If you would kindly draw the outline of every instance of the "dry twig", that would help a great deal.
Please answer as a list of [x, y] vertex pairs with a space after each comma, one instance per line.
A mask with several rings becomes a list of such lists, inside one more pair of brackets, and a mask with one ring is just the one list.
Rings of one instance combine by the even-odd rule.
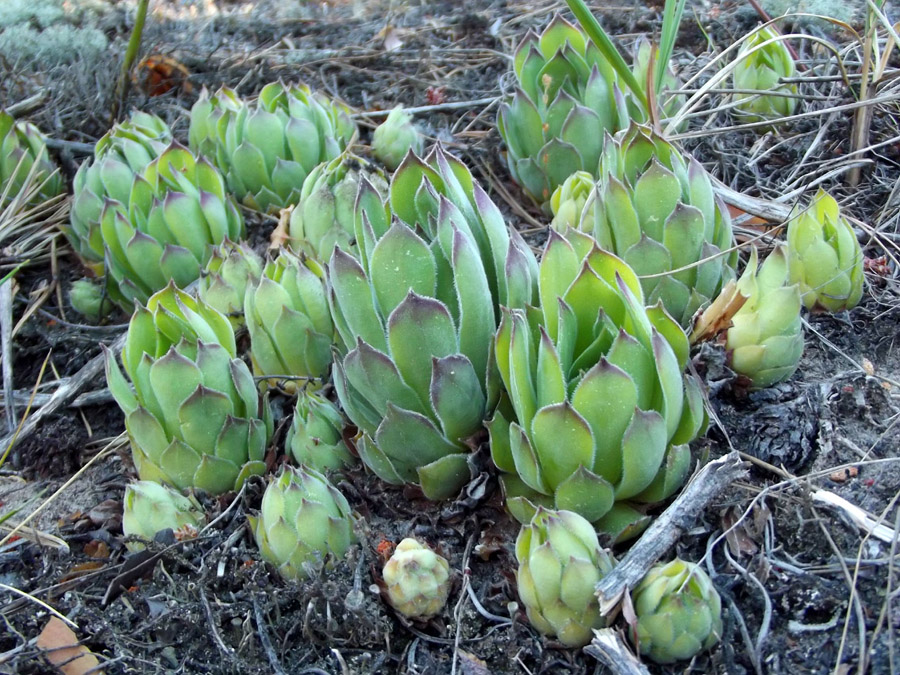
[[[25, 421], [17, 431], [0, 441], [0, 447], [10, 447], [15, 445], [35, 431], [46, 417], [60, 408], [69, 404], [89, 382], [103, 370], [106, 360], [106, 354], [104, 353], [92, 358], [79, 372], [63, 381], [47, 402], [36, 412]], [[122, 334], [108, 349], [117, 354], [124, 345], [126, 335]]]
[[590, 645], [584, 648], [585, 652], [590, 655], [618, 675], [649, 675], [649, 671], [632, 652], [625, 643], [620, 632], [609, 628], [594, 631], [595, 636]]
[[612, 572], [598, 583], [596, 590], [600, 603], [601, 614], [605, 616], [610, 614], [619, 603], [627, 589], [634, 588], [652, 566], [678, 539], [690, 526], [699, 513], [703, 511], [717, 495], [747, 473], [747, 466], [735, 451], [709, 463], [694, 475], [677, 499], [655, 520]]

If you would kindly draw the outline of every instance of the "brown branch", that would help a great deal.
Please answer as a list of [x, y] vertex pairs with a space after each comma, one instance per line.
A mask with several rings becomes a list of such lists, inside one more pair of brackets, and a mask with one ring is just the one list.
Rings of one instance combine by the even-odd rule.
[[[64, 380], [44, 405], [25, 420], [17, 434], [13, 433], [0, 441], [0, 448], [5, 448], [17, 444], [34, 432], [41, 424], [46, 417], [72, 402], [86, 385], [104, 370], [106, 358], [105, 354], [100, 354], [88, 362], [78, 373]], [[122, 334], [109, 348], [116, 354], [124, 347], [126, 334]]]
[[735, 451], [707, 464], [695, 474], [675, 501], [655, 520], [612, 572], [599, 582], [596, 588], [602, 616], [608, 616], [619, 603], [627, 589], [634, 588], [645, 575], [652, 565], [672, 547], [684, 531], [691, 526], [696, 518], [712, 501], [718, 494], [747, 473], [747, 465]]

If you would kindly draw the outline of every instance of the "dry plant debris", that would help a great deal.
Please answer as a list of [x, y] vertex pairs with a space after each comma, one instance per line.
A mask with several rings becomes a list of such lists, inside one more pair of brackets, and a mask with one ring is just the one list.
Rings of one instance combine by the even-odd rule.
[[[485, 448], [472, 456], [474, 479], [455, 502], [429, 503], [416, 488], [392, 488], [359, 468], [347, 471], [337, 486], [366, 523], [349, 558], [303, 582], [286, 583], [260, 560], [244, 519], [260, 503], [264, 482], [253, 478], [235, 495], [205, 500], [212, 521], [194, 539], [164, 538], [129, 558], [121, 536], [121, 495], [133, 473], [117, 410], [103, 380], [99, 343], [121, 349], [127, 317], [121, 313], [102, 326], [79, 324], [62, 291], [84, 272], [55, 229], [68, 218], [65, 198], [0, 212], [3, 274], [26, 260], [0, 309], [10, 342], [4, 357], [5, 448], [15, 442], [0, 473], [0, 619], [0, 672], [43, 673], [55, 662], [64, 672], [365, 673], [590, 673], [601, 660], [624, 672], [682, 672], [671, 668], [637, 665], [621, 637], [606, 629], [585, 652], [561, 649], [529, 628], [515, 588], [513, 542], [518, 528], [505, 512]], [[845, 211], [865, 254], [866, 298], [851, 314], [808, 316], [806, 353], [794, 378], [765, 391], [735, 388], [720, 350], [704, 344], [692, 366], [707, 381], [711, 428], [694, 453], [750, 462], [750, 472], [704, 502], [691, 499], [692, 518], [659, 535], [658, 547], [702, 564], [722, 597], [724, 640], [690, 667], [708, 673], [895, 672], [898, 668], [900, 487], [900, 360], [896, 339], [900, 324], [900, 136], [896, 55], [887, 57], [891, 23], [876, 14], [871, 25], [778, 23], [796, 49], [796, 108], [779, 131], [755, 131], [771, 122], [741, 123], [734, 117], [729, 74], [714, 76], [735, 52], [727, 49], [759, 23], [750, 4], [695, 2], [683, 24], [674, 61], [690, 106], [688, 129], [673, 136], [716, 177], [715, 190], [731, 207], [739, 244], [770, 248], [792, 210], [825, 185]], [[155, 0], [146, 29], [145, 55], [126, 106], [156, 113], [186, 139], [188, 111], [203, 87], [231, 86], [248, 95], [271, 81], [301, 79], [351, 107], [368, 143], [375, 125], [401, 103], [430, 142], [437, 139], [466, 163], [535, 251], [543, 247], [549, 220], [510, 179], [495, 121], [501, 96], [512, 92], [508, 56], [526, 30], [545, 26], [562, 1], [482, 0], [464, 3], [343, 2], [301, 3]], [[10, 60], [8, 28], [0, 29], [0, 101], [42, 128], [68, 180], [107, 127], [119, 59], [128, 35], [130, 3], [84, 2], [85, 11], [51, 21], [31, 17], [23, 34], [33, 55]], [[375, 579], [393, 545], [410, 536], [429, 542], [458, 573], [445, 608], [426, 622], [409, 622], [384, 607]], [[623, 47], [659, 30], [659, 8], [653, 3], [627, 4], [598, 14]], [[259, 251], [286, 238], [289, 212], [264, 216], [244, 210], [251, 244]], [[281, 450], [292, 410], [287, 398], [278, 398], [272, 447]], [[87, 37], [78, 49], [61, 49], [80, 28]], [[724, 329], [733, 304], [704, 333]], [[51, 609], [78, 623], [69, 631]]]

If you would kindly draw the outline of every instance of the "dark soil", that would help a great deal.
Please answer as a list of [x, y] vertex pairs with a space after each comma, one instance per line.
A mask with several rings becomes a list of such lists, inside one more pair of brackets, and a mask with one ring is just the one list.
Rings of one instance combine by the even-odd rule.
[[[110, 441], [124, 429], [119, 408], [103, 398], [103, 374], [86, 389], [100, 393], [100, 402], [61, 410], [17, 446], [0, 479], [0, 503], [29, 513], [99, 452], [101, 456], [30, 524], [67, 542], [68, 551], [19, 539], [0, 549], [0, 581], [50, 605], [77, 624], [77, 634], [110, 673], [603, 673], [592, 657], [546, 640], [529, 627], [516, 594], [513, 544], [518, 528], [505, 513], [485, 446], [479, 451], [483, 471], [458, 500], [431, 504], [414, 490], [388, 487], [358, 467], [338, 484], [361, 517], [360, 543], [345, 560], [303, 584], [286, 583], [259, 558], [245, 519], [258, 505], [264, 481], [252, 480], [240, 495], [205, 501], [217, 526], [197, 541], [158, 543], [147, 553], [129, 556], [122, 542], [120, 510], [124, 486], [134, 475], [126, 440]], [[663, 668], [649, 664], [650, 672], [759, 673], [895, 672], [899, 618], [893, 544], [878, 541], [811, 497], [818, 490], [830, 490], [892, 526], [897, 522], [900, 361], [894, 342], [900, 328], [895, 265], [872, 272], [864, 303], [848, 315], [808, 317], [807, 347], [801, 367], [790, 381], [769, 390], [749, 393], [731, 378], [716, 347], [700, 349], [694, 362], [710, 384], [711, 429], [694, 447], [696, 458], [717, 457], [734, 448], [758, 459], [748, 478], [720, 497], [678, 543], [676, 554], [706, 566], [723, 598], [725, 633], [720, 645], [689, 663]], [[192, 3], [157, 0], [145, 34], [144, 53], [172, 56], [189, 70], [190, 91], [180, 86], [158, 97], [133, 86], [125, 106], [159, 113], [186, 137], [188, 110], [202, 87], [234, 86], [247, 95], [274, 79], [302, 79], [362, 111], [481, 99], [510, 91], [507, 55], [528, 27], [540, 28], [563, 3], [506, 0], [298, 3], [262, 2], [246, 13], [227, 0]], [[848, 151], [851, 114], [836, 113], [818, 139], [821, 117], [798, 121], [777, 137], [741, 131], [690, 138], [685, 144], [725, 183], [771, 199], [826, 173]], [[0, 101], [9, 106], [45, 89], [48, 100], [28, 115], [53, 138], [90, 143], [106, 131], [115, 73], [131, 21], [119, 6], [105, 25], [114, 47], [106, 62], [52, 68], [0, 63]], [[99, 327], [81, 326], [53, 292], [15, 337], [15, 386], [27, 399], [50, 352], [41, 392], [52, 393], [55, 380], [77, 372], [125, 329], [124, 314]], [[465, 159], [513, 224], [540, 245], [547, 220], [510, 181], [495, 126], [496, 105], [417, 115], [425, 131]], [[439, 616], [424, 624], [406, 622], [381, 601], [379, 585], [384, 550], [409, 535], [420, 536], [448, 558], [456, 576], [450, 602]], [[709, 58], [707, 37], [721, 50], [757, 23], [756, 14], [744, 4], [691, 2], [675, 53], [683, 74], [695, 73]], [[7, 628], [0, 636], [0, 673], [46, 673], [50, 667], [34, 643], [50, 615], [34, 601], [4, 592], [0, 614]], [[896, 209], [889, 201], [898, 176], [896, 146], [887, 146], [865, 170], [859, 189], [846, 188], [834, 177], [824, 183], [863, 223], [883, 223], [887, 243], [896, 232]], [[19, 274], [14, 320], [24, 315], [34, 292], [52, 282], [66, 288], [84, 272], [60, 239], [57, 277], [46, 264]], [[659, 31], [660, 7], [628, 2], [598, 13], [626, 48], [638, 34]], [[830, 99], [803, 101], [804, 110], [823, 109], [853, 100], [843, 83], [805, 84], [806, 92]], [[898, 135], [889, 108], [876, 108], [870, 142], [874, 144]], [[260, 216], [250, 221], [252, 242], [262, 250], [275, 223]], [[58, 155], [70, 178], [83, 156], [65, 144]], [[388, 53], [381, 30], [393, 30], [403, 46]], [[865, 252], [873, 259], [894, 253], [873, 240]], [[708, 123], [712, 130], [734, 124], [725, 110]], [[283, 430], [273, 441], [272, 463], [282, 461]], [[283, 424], [292, 404], [280, 395], [275, 402]], [[803, 52], [829, 72], [828, 55]], [[815, 29], [843, 46], [848, 35]], [[372, 122], [361, 120], [364, 143]]]

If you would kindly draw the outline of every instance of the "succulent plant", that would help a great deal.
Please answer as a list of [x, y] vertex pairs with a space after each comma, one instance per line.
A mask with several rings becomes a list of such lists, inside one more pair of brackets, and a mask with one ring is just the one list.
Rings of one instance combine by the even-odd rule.
[[346, 499], [321, 473], [306, 467], [295, 468], [285, 465], [276, 479], [272, 480], [265, 490], [258, 516], [248, 518], [263, 559], [275, 566], [284, 578], [290, 580], [305, 579], [312, 575], [319, 565], [332, 565], [334, 560], [342, 558], [356, 540], [353, 530], [354, 519]]
[[594, 189], [596, 181], [593, 175], [587, 171], [577, 171], [571, 175], [553, 192], [550, 202], [550, 208], [554, 217], [550, 226], [558, 232], [565, 232], [570, 228], [577, 228], [583, 219], [588, 223], [593, 223], [593, 212], [596, 202], [592, 200], [591, 213], [582, 216], [585, 205]]
[[787, 239], [790, 282], [799, 284], [803, 304], [812, 311], [826, 311], [834, 313], [855, 307], [861, 299], [863, 292], [863, 255], [852, 226], [842, 214], [836, 200], [820, 188], [811, 204], [792, 217], [788, 224]]
[[[501, 105], [498, 117], [498, 128], [507, 148], [507, 161], [512, 178], [548, 212], [551, 195], [573, 173], [584, 170], [596, 176], [605, 132], [614, 133], [627, 127], [632, 119], [644, 123], [649, 117], [643, 105], [621, 82], [613, 67], [594, 43], [578, 28], [557, 15], [539, 36], [531, 30], [516, 49], [513, 62], [517, 88], [512, 98]], [[650, 44], [645, 39], [636, 45], [632, 70], [639, 84], [646, 85], [650, 56]], [[672, 113], [680, 105], [681, 97], [667, 97], [664, 112]], [[664, 87], [677, 86], [677, 80], [667, 67]]]
[[372, 148], [374, 156], [393, 172], [397, 169], [409, 151], [419, 155], [423, 154], [424, 142], [422, 137], [412, 121], [412, 116], [404, 110], [402, 106], [396, 106], [388, 115], [385, 121], [377, 127], [373, 133], [372, 142]]
[[32, 185], [41, 186], [31, 199], [32, 203], [49, 199], [64, 192], [65, 186], [56, 166], [49, 154], [44, 136], [36, 126], [28, 122], [16, 120], [9, 114], [0, 108], [0, 207], [16, 198], [23, 190], [31, 174]]
[[613, 68], [580, 29], [557, 15], [539, 36], [530, 30], [516, 50], [514, 57], [514, 71], [518, 87], [511, 100], [501, 104], [497, 126], [507, 146], [507, 161], [512, 178], [540, 204], [546, 207], [553, 191], [577, 170], [595, 172], [602, 146], [604, 130], [615, 132], [627, 125], [631, 115], [642, 115], [630, 97], [626, 98]]
[[83, 278], [73, 282], [69, 291], [69, 300], [73, 309], [95, 323], [100, 321], [112, 311], [114, 306], [106, 295], [104, 286], [89, 279]]
[[133, 391], [120, 370], [113, 353], [107, 350], [106, 373], [110, 390], [124, 413], [135, 466], [140, 478], [168, 484], [180, 489], [196, 487], [216, 495], [239, 488], [247, 477], [265, 472], [264, 453], [273, 429], [267, 399], [260, 400], [252, 375], [244, 362], [236, 357], [236, 346], [232, 327], [225, 316], [170, 284], [152, 296], [146, 306], [138, 306], [131, 320], [122, 354], [123, 366], [133, 385]]
[[101, 234], [104, 247], [108, 295], [124, 309], [130, 309], [136, 301], [144, 304], [151, 295], [173, 281], [182, 288], [198, 279], [215, 246], [228, 238], [236, 241], [244, 231], [243, 220], [230, 196], [226, 194], [224, 182], [218, 170], [203, 158], [198, 158], [182, 146], [175, 142], [134, 176], [129, 197], [125, 203], [107, 199], [101, 213]]
[[299, 392], [291, 425], [287, 434], [286, 447], [297, 463], [307, 466], [321, 472], [339, 470], [352, 464], [355, 460], [343, 440], [342, 432], [346, 422], [338, 407], [318, 393], [304, 389]]
[[401, 614], [409, 618], [424, 619], [438, 614], [446, 604], [450, 588], [450, 571], [448, 561], [429, 547], [413, 538], [405, 538], [397, 546], [393, 554], [383, 568], [383, 575], [388, 599], [393, 608]]
[[251, 359], [255, 373], [259, 376], [298, 378], [319, 378], [325, 376], [330, 364], [334, 332], [322, 277], [324, 273], [312, 259], [303, 260], [283, 248], [278, 257], [267, 262], [259, 281], [247, 288], [244, 303], [245, 320], [251, 339]]
[[212, 95], [205, 86], [201, 91], [199, 98], [192, 107], [189, 122], [189, 146], [194, 150], [216, 160], [217, 165], [226, 173], [225, 157], [219, 162], [218, 153], [224, 151], [227, 135], [237, 130], [233, 118], [247, 112], [251, 106], [234, 90], [223, 85]]
[[198, 296], [203, 302], [229, 317], [234, 329], [244, 325], [243, 313], [244, 309], [244, 300], [248, 286], [257, 283], [263, 272], [263, 262], [259, 255], [246, 244], [234, 242], [226, 238], [222, 243], [214, 248], [198, 281], [197, 290]]
[[[663, 118], [674, 116], [683, 105], [687, 98], [685, 94], [673, 94], [672, 92], [681, 88], [682, 84], [669, 63], [663, 76], [661, 89], [656, 92], [658, 105]], [[645, 35], [640, 35], [633, 49], [632, 72], [642, 88], [647, 86], [651, 54], [653, 47], [650, 41]], [[632, 118], [640, 122], [647, 122], [647, 116], [642, 115], [632, 115]], [[658, 60], [659, 52], [656, 52], [657, 59], [654, 65], [655, 70], [661, 66]]]
[[592, 234], [601, 247], [620, 257], [643, 277], [642, 284], [648, 305], [661, 300], [668, 312], [683, 326], [687, 326], [695, 311], [717, 295], [723, 284], [733, 278], [737, 251], [723, 253], [734, 246], [730, 216], [725, 206], [714, 193], [709, 175], [695, 159], [686, 157], [649, 127], [634, 124], [614, 138], [607, 138], [599, 165], [600, 178], [586, 205], [579, 229]]
[[171, 130], [162, 119], [148, 113], [134, 112], [128, 119], [117, 124], [98, 141], [95, 147], [93, 159], [85, 162], [80, 166], [73, 182], [73, 199], [70, 217], [70, 223], [65, 232], [71, 244], [80, 257], [88, 263], [102, 263], [106, 254], [101, 227], [101, 218], [107, 199], [126, 205], [131, 201], [135, 178], [139, 174], [168, 147], [172, 140]]
[[780, 80], [795, 77], [795, 63], [787, 45], [771, 27], [762, 27], [750, 35], [739, 48], [733, 73], [733, 87], [739, 92], [733, 95], [737, 104], [734, 109], [737, 117], [745, 122], [756, 122], [790, 116], [796, 108], [798, 91], [796, 83], [784, 83]]
[[[127, 537], [139, 537], [146, 540], [152, 540], [158, 532], [166, 529], [181, 530], [192, 528], [195, 534], [206, 522], [206, 517], [202, 508], [193, 496], [186, 496], [175, 490], [154, 481], [137, 481], [128, 485], [125, 491], [122, 521], [123, 534]], [[133, 551], [142, 550], [145, 546], [139, 542], [127, 542], [127, 548]]]
[[535, 300], [536, 263], [530, 250], [514, 231], [510, 234], [499, 211], [462, 163], [437, 148], [423, 160], [410, 154], [392, 178], [389, 207], [366, 180], [362, 184], [358, 200], [357, 242], [360, 260], [336, 248], [329, 264], [329, 301], [337, 330], [348, 353], [335, 360], [334, 384], [343, 409], [363, 434], [357, 445], [362, 461], [382, 479], [392, 484], [419, 483], [429, 499], [452, 497], [469, 478], [467, 440], [482, 428], [482, 421], [497, 401], [497, 380], [491, 368], [491, 345], [499, 304], [522, 308]]
[[686, 478], [690, 462], [688, 443], [705, 427], [706, 415], [696, 379], [682, 376], [690, 352], [686, 335], [660, 305], [645, 309], [639, 279], [622, 260], [599, 248], [591, 237], [571, 230], [569, 242], [552, 230], [540, 264], [540, 311], [505, 310], [495, 340], [496, 359], [510, 406], [500, 406], [489, 424], [492, 458], [500, 471], [509, 509], [520, 522], [528, 522], [537, 505], [576, 511], [618, 542], [636, 535], [650, 521], [638, 504], [658, 502], [674, 493]]
[[734, 371], [748, 378], [754, 388], [764, 388], [787, 379], [797, 370], [803, 351], [804, 344], [800, 314], [801, 306], [800, 292], [797, 284], [789, 285], [787, 255], [783, 246], [777, 246], [758, 269], [757, 250], [753, 249], [747, 267], [737, 285], [738, 289], [748, 300], [732, 319], [733, 325], [726, 331], [726, 347], [729, 357], [729, 364]]
[[661, 665], [688, 659], [718, 642], [722, 633], [721, 600], [707, 574], [696, 564], [676, 559], [666, 564], [656, 564], [647, 574], [632, 593], [636, 624], [631, 627], [630, 637], [642, 653]]
[[351, 252], [355, 250], [355, 203], [360, 181], [363, 177], [381, 194], [387, 194], [387, 183], [379, 173], [372, 171], [358, 171], [350, 166], [350, 159], [342, 155], [336, 159], [319, 165], [310, 172], [303, 184], [299, 202], [292, 211], [289, 223], [290, 246], [293, 250], [302, 252], [323, 262], [329, 259], [335, 246]]
[[211, 97], [205, 89], [192, 109], [189, 136], [191, 148], [211, 158], [225, 175], [229, 189], [243, 204], [260, 211], [274, 213], [299, 201], [301, 188], [307, 175], [320, 163], [338, 157], [357, 132], [346, 107], [311, 89], [305, 83], [286, 85], [275, 81], [262, 88], [254, 106], [240, 99], [234, 91], [224, 87]]
[[597, 583], [613, 569], [614, 561], [600, 545], [592, 524], [576, 513], [564, 510], [557, 511], [538, 508], [529, 524], [523, 525], [515, 545], [516, 557], [519, 565], [517, 575], [518, 591], [530, 622], [541, 633], [555, 637], [566, 646], [579, 647], [589, 643], [593, 636], [592, 630], [605, 626], [594, 590]]

